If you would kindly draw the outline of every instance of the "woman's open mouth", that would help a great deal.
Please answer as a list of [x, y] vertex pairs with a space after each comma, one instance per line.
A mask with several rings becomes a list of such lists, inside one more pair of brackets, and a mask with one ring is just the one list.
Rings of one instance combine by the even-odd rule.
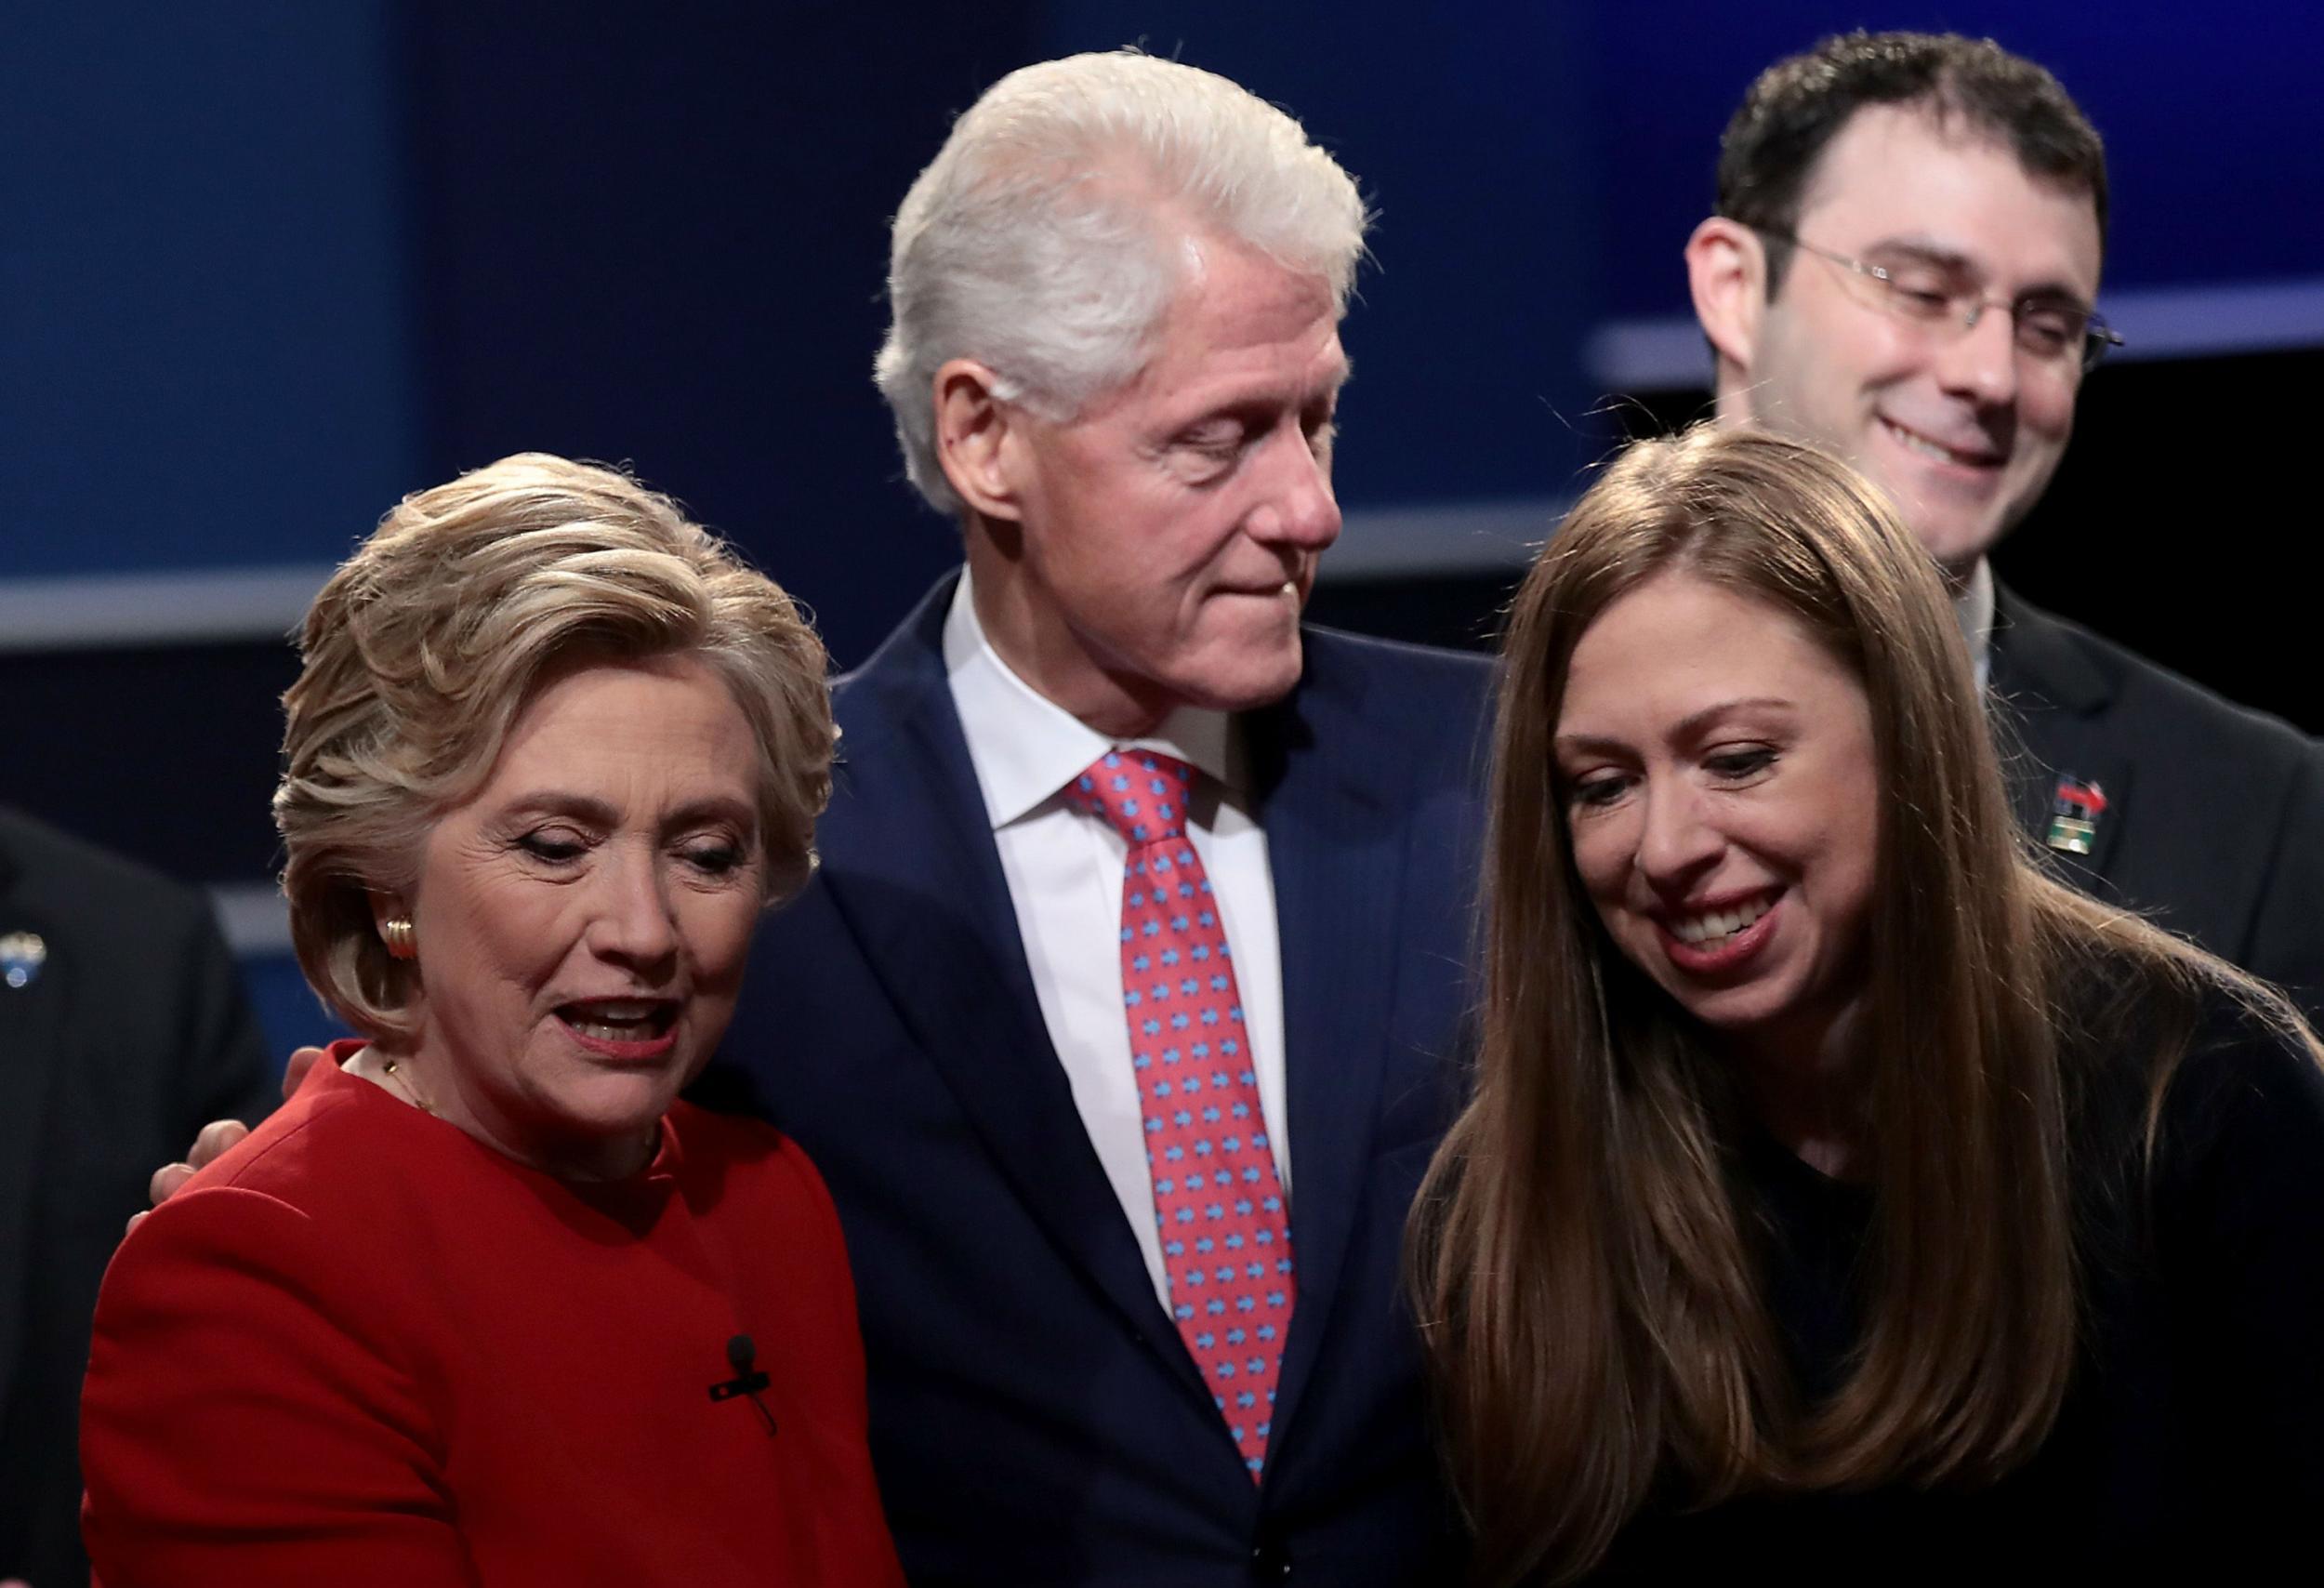
[[584, 1047], [609, 1059], [634, 1061], [658, 1058], [672, 1046], [680, 1005], [671, 999], [589, 999], [563, 1005], [555, 1010], [559, 1018]]

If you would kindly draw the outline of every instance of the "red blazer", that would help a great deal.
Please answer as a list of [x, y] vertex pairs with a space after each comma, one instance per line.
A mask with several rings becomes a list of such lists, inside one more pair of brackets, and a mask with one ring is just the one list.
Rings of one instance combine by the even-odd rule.
[[[362, 1079], [320, 1064], [289, 1105], [129, 1235], [104, 1277], [83, 1407], [84, 1533], [105, 1588], [523, 1584], [901, 1584], [866, 1455], [864, 1367], [849, 1268], [830, 1199], [803, 1153], [769, 1127], [674, 1105], [648, 1171], [618, 1184], [573, 1184], [522, 1167]], [[712, 1399], [735, 1334], [750, 1336], [774, 1434], [748, 1396]]]

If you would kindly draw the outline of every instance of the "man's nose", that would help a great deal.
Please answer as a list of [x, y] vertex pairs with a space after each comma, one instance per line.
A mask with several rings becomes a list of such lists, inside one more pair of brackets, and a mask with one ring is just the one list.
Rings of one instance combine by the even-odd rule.
[[1320, 552], [1337, 540], [1342, 523], [1331, 483], [1327, 460], [1303, 430], [1287, 426], [1266, 442], [1261, 465], [1265, 472], [1263, 499], [1249, 518], [1249, 532], [1254, 539], [1290, 546], [1310, 553]]
[[2014, 319], [2010, 308], [1995, 303], [1983, 304], [1974, 324], [1963, 329], [1936, 353], [1935, 371], [1940, 385], [1948, 390], [1966, 397], [1982, 408], [2004, 406], [2016, 400], [2021, 374]]

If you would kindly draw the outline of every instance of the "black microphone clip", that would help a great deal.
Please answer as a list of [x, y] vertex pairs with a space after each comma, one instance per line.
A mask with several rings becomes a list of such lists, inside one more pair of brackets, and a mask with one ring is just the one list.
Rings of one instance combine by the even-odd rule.
[[714, 1402], [720, 1402], [743, 1396], [747, 1396], [764, 1422], [770, 1437], [776, 1434], [777, 1426], [772, 1415], [759, 1396], [772, 1385], [770, 1376], [763, 1370], [754, 1370], [755, 1347], [749, 1334], [736, 1334], [728, 1341], [726, 1347], [727, 1359], [736, 1377], [708, 1385], [708, 1396]]

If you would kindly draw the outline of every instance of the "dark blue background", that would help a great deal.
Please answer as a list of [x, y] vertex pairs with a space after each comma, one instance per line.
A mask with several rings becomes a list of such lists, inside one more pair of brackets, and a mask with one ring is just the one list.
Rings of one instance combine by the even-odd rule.
[[[548, 5], [545, 0], [15, 6], [0, 12], [0, 579], [295, 565], [320, 568], [345, 553], [398, 495], [523, 447], [628, 462], [736, 538], [815, 610], [836, 655], [856, 662], [956, 553], [953, 528], [920, 508], [904, 483], [868, 368], [883, 322], [888, 217], [953, 118], [995, 78], [1026, 60], [1133, 41], [1235, 78], [1292, 110], [1361, 179], [1380, 212], [1345, 340], [1359, 368], [1343, 411], [1340, 490], [1352, 509], [1467, 502], [1548, 502], [1601, 453], [1615, 423], [1581, 358], [1592, 328], [1685, 312], [1679, 250], [1707, 207], [1719, 131], [1750, 77], [1820, 33], [1863, 23], [1985, 31], [2051, 65], [2107, 135], [2116, 191], [2109, 288], [2324, 277], [2324, 22], [2305, 7], [1553, 3]], [[2315, 361], [2107, 370], [2053, 499], [2006, 553], [2003, 569], [2028, 591], [2244, 696], [2298, 715], [2315, 695], [2304, 606], [2256, 612], [2249, 566], [2265, 566], [2266, 470], [2223, 472], [2206, 431], [2246, 417], [2294, 426], [2317, 373]], [[257, 882], [271, 870], [274, 702], [294, 660], [265, 632], [234, 642], [28, 653], [1, 640], [0, 796], [196, 880]], [[1431, 600], [1472, 633], [1498, 596], [1493, 579], [1403, 585], [1365, 611], [1406, 622]], [[2184, 555], [2200, 513], [2261, 562]], [[263, 970], [291, 1030], [310, 1028], [286, 965]]]
[[1717, 130], [1756, 69], [1829, 29], [1868, 21], [1987, 30], [2055, 68], [2109, 136], [2118, 193], [2110, 286], [2316, 275], [2324, 240], [2314, 167], [2324, 112], [2309, 83], [2324, 28], [2304, 7], [2072, 5], [837, 5], [211, 4], [13, 7], [0, 29], [1, 312], [0, 576], [332, 561], [399, 493], [524, 445], [627, 459], [741, 538], [818, 609], [842, 658], [857, 658], [949, 552], [949, 529], [912, 506], [865, 371], [880, 328], [885, 218], [955, 113], [1000, 72], [1040, 56], [1130, 41], [1225, 72], [1293, 108], [1367, 184], [1380, 221], [1347, 337], [1360, 369], [1347, 409], [1342, 488], [1351, 507], [1553, 495], [1600, 444], [1578, 349], [1601, 318], [1683, 312], [1677, 248], [1707, 205]]

